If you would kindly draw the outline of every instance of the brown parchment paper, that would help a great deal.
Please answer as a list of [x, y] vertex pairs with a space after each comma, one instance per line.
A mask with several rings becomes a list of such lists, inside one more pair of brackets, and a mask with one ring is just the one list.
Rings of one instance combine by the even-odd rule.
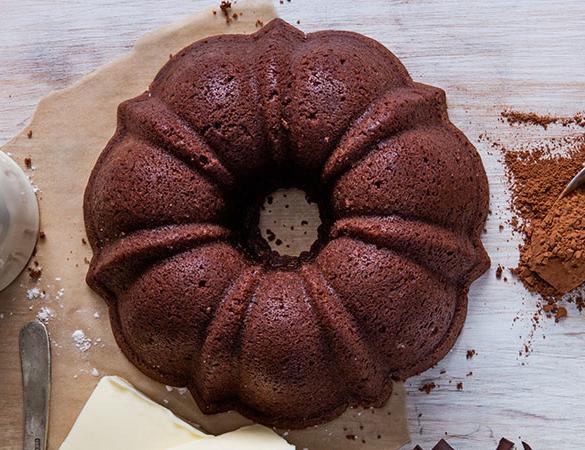
[[[119, 103], [143, 92], [172, 53], [201, 38], [220, 33], [251, 33], [258, 29], [257, 19], [266, 23], [276, 15], [271, 2], [256, 0], [238, 3], [233, 9], [244, 14], [228, 25], [218, 8], [215, 16], [210, 9], [147, 35], [138, 41], [133, 52], [91, 74], [70, 88], [53, 93], [41, 101], [28, 128], [1, 149], [11, 154], [24, 169], [24, 157], [32, 157], [33, 169], [25, 170], [40, 190], [38, 194], [41, 216], [41, 228], [47, 237], [39, 242], [35, 258], [42, 268], [41, 278], [35, 282], [25, 271], [0, 297], [0, 450], [22, 449], [22, 402], [17, 338], [20, 327], [44, 310], [52, 341], [53, 373], [49, 448], [57, 450], [101, 375], [112, 374], [122, 376], [148, 395], [207, 432], [221, 433], [250, 423], [235, 412], [211, 416], [201, 414], [189, 393], [169, 389], [149, 379], [132, 366], [118, 349], [111, 332], [105, 303], [86, 286], [84, 279], [91, 250], [84, 240], [85, 236], [82, 212], [82, 196], [88, 176], [99, 154], [113, 133], [116, 125], [116, 110]], [[402, 384], [397, 384], [391, 399], [384, 408], [376, 410], [351, 409], [338, 419], [324, 425], [286, 433], [286, 439], [300, 449], [331, 450], [358, 448], [368, 450], [393, 450], [409, 440], [406, 425], [405, 392]], [[81, 329], [89, 341], [75, 343], [71, 333]], [[36, 287], [43, 292], [42, 298], [27, 299], [27, 292]], [[300, 214], [299, 208], [291, 208], [286, 214]]]

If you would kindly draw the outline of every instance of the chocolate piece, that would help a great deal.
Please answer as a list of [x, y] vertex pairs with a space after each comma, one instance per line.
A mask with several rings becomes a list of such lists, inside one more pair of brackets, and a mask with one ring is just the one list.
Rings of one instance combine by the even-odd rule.
[[504, 438], [503, 438], [499, 441], [498, 448], [497, 446], [496, 450], [513, 450], [514, 448], [514, 443]]
[[444, 439], [441, 439], [433, 448], [432, 450], [454, 450], [454, 448], [449, 445]]

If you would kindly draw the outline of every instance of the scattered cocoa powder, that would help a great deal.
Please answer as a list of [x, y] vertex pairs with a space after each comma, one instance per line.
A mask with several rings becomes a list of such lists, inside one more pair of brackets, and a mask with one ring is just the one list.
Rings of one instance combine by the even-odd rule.
[[31, 169], [32, 167], [32, 159], [29, 157], [25, 157], [24, 160], [25, 167], [28, 169]]
[[28, 139], [31, 139], [33, 136], [33, 132], [32, 130], [28, 130], [27, 135]]
[[[557, 203], [558, 197], [572, 177], [581, 170], [585, 161], [585, 133], [572, 134], [563, 137], [558, 135], [533, 138], [521, 146], [517, 144], [504, 145], [484, 134], [482, 140], [486, 140], [502, 154], [511, 193], [511, 209], [513, 214], [510, 224], [514, 232], [519, 233], [523, 238], [518, 266], [511, 271], [529, 291], [541, 297], [531, 318], [531, 327], [518, 355], [526, 357], [531, 353], [535, 332], [541, 325], [543, 316], [558, 322], [567, 316], [567, 309], [557, 303], [561, 301], [573, 302], [580, 312], [585, 306], [585, 290], [576, 289], [563, 296], [564, 290], [578, 284], [573, 278], [571, 286], [558, 285], [564, 276], [563, 272], [571, 271], [578, 278], [585, 269], [581, 254], [576, 254], [569, 247], [582, 248], [585, 244], [585, 226], [581, 223], [585, 208], [583, 193], [577, 192]], [[501, 118], [511, 124], [536, 125], [546, 129], [551, 123], [585, 127], [582, 112], [570, 118], [547, 116], [530, 113], [504, 112]], [[548, 242], [550, 236], [555, 236], [553, 242]]]
[[255, 25], [258, 28], [262, 28], [264, 25], [263, 21], [262, 21], [259, 19], [257, 19]]
[[[511, 222], [513, 229], [524, 236], [524, 242], [520, 247], [520, 260], [517, 268], [512, 271], [523, 283], [529, 291], [539, 294], [546, 299], [560, 299], [562, 293], [549, 284], [530, 268], [530, 262], [534, 255], [532, 240], [533, 235], [551, 210], [561, 192], [573, 176], [582, 168], [585, 161], [585, 135], [548, 141], [529, 149], [513, 149], [501, 148], [505, 163], [512, 195], [512, 207], [516, 217]], [[582, 229], [578, 234], [585, 239]], [[569, 242], [574, 242], [574, 235]]]
[[39, 233], [39, 239], [41, 240], [45, 240], [46, 238], [46, 234], [45, 232], [41, 230]]
[[531, 236], [531, 247], [527, 253], [529, 268], [558, 291], [559, 295], [569, 292], [582, 284], [585, 280], [585, 189], [579, 189], [578, 191], [557, 200], [545, 218], [535, 227]]
[[498, 265], [496, 269], [495, 275], [497, 279], [501, 279], [502, 277], [503, 271], [503, 267], [500, 265]]
[[550, 115], [542, 115], [532, 112], [523, 112], [511, 110], [505, 110], [501, 112], [501, 117], [511, 125], [516, 125], [520, 124], [527, 125], [537, 125], [547, 129], [548, 126], [552, 124], [559, 124], [564, 126], [568, 126], [572, 125], [581, 127], [585, 127], [585, 113], [578, 113], [571, 117], [565, 117]]
[[456, 386], [456, 387], [458, 391], [462, 391], [464, 387], [464, 386], [463, 382], [458, 382]]
[[477, 354], [475, 350], [473, 349], [468, 349], [466, 353], [466, 359], [472, 359]]

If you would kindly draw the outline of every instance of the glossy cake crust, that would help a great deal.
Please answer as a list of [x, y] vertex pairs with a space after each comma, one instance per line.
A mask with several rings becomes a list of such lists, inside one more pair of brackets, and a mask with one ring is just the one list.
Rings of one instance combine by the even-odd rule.
[[[479, 155], [463, 134], [449, 122], [443, 90], [413, 82], [399, 60], [379, 43], [353, 32], [325, 31], [306, 35], [277, 18], [253, 35], [223, 35], [196, 42], [171, 58], [145, 93], [120, 105], [116, 132], [96, 163], [85, 192], [84, 210], [87, 234], [94, 253], [86, 281], [108, 302], [113, 331], [121, 350], [141, 371], [168, 385], [187, 385], [203, 412], [210, 413], [234, 409], [260, 423], [286, 428], [301, 428], [334, 418], [350, 405], [382, 407], [392, 391], [392, 378], [403, 379], [435, 365], [452, 347], [465, 320], [469, 284], [488, 268], [489, 260], [480, 240], [488, 209], [488, 183]], [[304, 187], [319, 203], [323, 221], [318, 242], [298, 258], [285, 258], [271, 253], [257, 230], [258, 200], [282, 185]]]

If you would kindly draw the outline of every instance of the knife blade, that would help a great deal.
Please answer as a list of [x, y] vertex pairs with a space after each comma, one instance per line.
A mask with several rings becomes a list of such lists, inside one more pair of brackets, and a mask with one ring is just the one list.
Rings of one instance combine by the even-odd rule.
[[19, 343], [22, 373], [24, 405], [24, 423], [23, 450], [46, 450], [50, 392], [51, 370], [49, 337], [46, 328], [42, 323], [35, 321], [27, 324], [20, 330]]

